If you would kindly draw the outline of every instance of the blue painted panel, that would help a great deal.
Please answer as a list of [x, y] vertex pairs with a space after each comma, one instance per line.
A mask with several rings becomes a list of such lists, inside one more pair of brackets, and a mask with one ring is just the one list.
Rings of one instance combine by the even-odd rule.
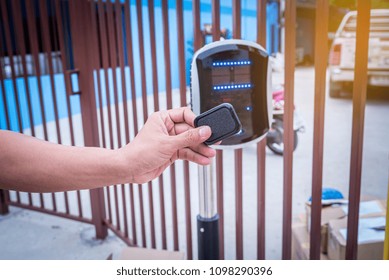
[[[168, 4], [170, 53], [172, 88], [179, 88], [178, 38], [175, 0], [169, 0]], [[155, 21], [158, 82], [158, 88], [160, 92], [166, 90], [165, 76], [164, 37], [161, 4], [161, 0], [155, 0]], [[151, 56], [149, 23], [147, 1], [142, 0], [143, 45], [145, 54], [146, 86], [146, 94], [153, 94], [152, 81]], [[184, 10], [184, 27], [186, 74], [188, 86], [190, 82], [189, 72], [193, 51], [193, 24], [192, 1], [184, 0], [183, 4]], [[141, 79], [139, 47], [137, 18], [136, 13], [135, 0], [131, 0], [130, 10], [131, 14], [132, 34], [131, 41], [134, 47], [134, 65], [136, 96], [141, 97]], [[256, 41], [256, 1], [242, 0], [242, 39]], [[106, 87], [107, 83], [110, 94], [108, 98], [110, 103], [114, 103], [113, 90], [113, 85], [115, 81], [118, 89], [119, 103], [123, 99], [120, 70], [115, 68], [117, 80], [113, 80], [113, 70], [109, 69], [108, 81], [106, 81], [103, 71], [99, 71], [102, 94], [102, 107], [107, 105]], [[28, 77], [28, 83], [32, 105], [33, 125], [42, 124], [42, 115], [36, 77]], [[54, 114], [52, 92], [49, 76], [41, 76], [43, 92], [44, 115], [46, 122], [55, 121]], [[271, 46], [270, 34], [272, 25], [278, 25], [278, 3], [270, 2], [267, 6], [267, 49], [278, 52], [278, 31], [274, 39], [274, 45]], [[11, 129], [17, 131], [20, 125], [17, 119], [15, 96], [12, 81], [8, 79], [4, 81], [6, 92], [5, 92], [11, 125]], [[59, 118], [67, 117], [67, 110], [64, 79], [62, 73], [54, 76]], [[18, 91], [22, 120], [23, 129], [30, 127], [30, 121], [26, 98], [26, 90], [22, 77], [16, 80]], [[221, 1], [220, 27], [232, 31], [232, 0]], [[201, 17], [201, 25], [212, 22], [212, 9], [211, 0], [203, 0], [200, 5]], [[79, 96], [71, 96], [71, 114], [80, 114]], [[0, 128], [6, 128], [4, 104], [0, 97]], [[131, 99], [129, 68], [125, 67], [126, 74], [125, 79], [127, 90], [127, 98]], [[95, 86], [97, 91], [97, 73], [95, 73]]]

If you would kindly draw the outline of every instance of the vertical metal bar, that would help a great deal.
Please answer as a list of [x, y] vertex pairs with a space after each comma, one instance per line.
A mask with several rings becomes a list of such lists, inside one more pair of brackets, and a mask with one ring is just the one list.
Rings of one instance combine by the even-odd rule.
[[[73, 5], [70, 5], [73, 3], [69, 3], [69, 10], [70, 10], [69, 14], [75, 17], [70, 19], [71, 27], [71, 35], [73, 44], [74, 54], [74, 61], [80, 57], [80, 49], [76, 50], [76, 46], [79, 47], [79, 45], [74, 42], [79, 42], [83, 39], [83, 35], [81, 29], [76, 29], [73, 24], [73, 21], [79, 21], [80, 19], [77, 8]], [[81, 217], [83, 216], [82, 213], [81, 193], [78, 189], [76, 193], [77, 195], [78, 214], [80, 218]], [[92, 210], [94, 209], [93, 208], [97, 208], [95, 202], [96, 204], [96, 200], [94, 199], [92, 204]], [[88, 138], [91, 138], [91, 134], [89, 131], [88, 136]], [[74, 11], [76, 8], [77, 12]], [[83, 126], [85, 125], [83, 122]], [[81, 83], [81, 81], [78, 82]], [[72, 11], [73, 8], [73, 13]], [[76, 61], [75, 64], [76, 66]], [[83, 83], [85, 82], [84, 80]]]
[[121, 72], [121, 79], [123, 104], [125, 135], [125, 140], [127, 144], [130, 141], [129, 122], [128, 110], [127, 105], [127, 93], [125, 79], [125, 74], [124, 67], [125, 69], [124, 52], [123, 27], [122, 6], [119, 0], [115, 0], [115, 5], [116, 33], [118, 48], [119, 61], [119, 65]]
[[[130, 73], [131, 85], [131, 96], [134, 125], [134, 135], [138, 134], [137, 113], [136, 98], [135, 79], [134, 70], [132, 36], [131, 17], [129, 1], [126, 1], [124, 5], [125, 5], [125, 13], [126, 35], [126, 42], [128, 58], [129, 69]], [[130, 196], [131, 206], [132, 232], [133, 240], [134, 244], [137, 244], [136, 228], [135, 217], [135, 212], [134, 199], [133, 186], [134, 185], [130, 184]]]
[[155, 19], [154, 6], [154, 0], [149, 0], [148, 7], [149, 18], [150, 28], [150, 40], [151, 58], [152, 66], [153, 84], [154, 106], [154, 111], [159, 111], [159, 105], [158, 86], [158, 75], [157, 66], [156, 49], [155, 28], [155, 22], [154, 17]]
[[320, 259], [321, 216], [321, 210], [322, 206], [321, 202], [322, 192], [323, 152], [324, 128], [325, 98], [326, 77], [327, 59], [327, 54], [328, 48], [327, 44], [322, 43], [327, 41], [329, 6], [328, 0], [317, 0], [316, 5], [316, 10], [321, 12], [316, 13], [315, 34], [315, 92], [314, 115], [314, 128], [312, 172], [312, 195], [310, 239], [310, 259]]
[[[129, 124], [129, 120], [127, 104], [127, 96], [125, 78], [125, 73], [124, 69], [125, 65], [124, 56], [123, 29], [122, 12], [122, 6], [119, 0], [115, 1], [116, 34], [118, 45], [119, 62], [121, 73], [122, 95], [122, 102], [124, 115], [125, 133], [125, 139], [126, 143], [129, 143], [130, 139]], [[127, 208], [125, 198], [125, 188], [122, 184], [122, 201], [124, 217], [124, 227], [125, 237], [128, 237]]]
[[135, 212], [134, 195], [134, 186], [131, 184], [130, 183], [129, 189], [130, 193], [131, 209], [131, 222], [132, 236], [133, 242], [134, 244], [138, 244], [137, 241], [136, 224]]
[[[101, 59], [103, 55], [101, 48], [101, 44], [103, 44], [102, 40], [99, 41], [99, 33], [97, 25], [97, 15], [99, 15], [99, 11], [97, 3], [93, 1], [91, 4], [91, 23], [93, 42], [96, 48], [96, 52], [95, 57], [100, 59], [93, 60], [95, 61], [94, 67], [96, 67], [95, 72], [96, 70], [97, 86], [98, 98], [100, 106], [99, 112], [100, 114], [100, 118], [102, 141], [102, 145], [106, 148], [108, 144], [106, 143], [105, 134], [104, 107], [103, 105], [101, 81], [100, 70], [102, 63]], [[105, 187], [105, 191], [107, 192], [108, 210], [109, 216], [109, 220], [112, 221], [112, 212], [110, 202], [110, 192], [108, 187]], [[107, 101], [107, 105], [110, 111], [109, 101]], [[110, 118], [110, 113], [109, 116]]]
[[[11, 129], [10, 124], [8, 108], [6, 94], [5, 90], [4, 81], [2, 70], [1, 68], [0, 71], [0, 80], [2, 93], [2, 97], [4, 106], [6, 123], [6, 129]], [[0, 49], [0, 56], [3, 57], [4, 57], [2, 52]]]
[[43, 0], [39, 0], [40, 18], [40, 22], [42, 30], [43, 44], [43, 49], [46, 54], [48, 65], [50, 81], [52, 95], [53, 101], [53, 107], [54, 111], [55, 121], [57, 136], [57, 140], [60, 145], [61, 143], [61, 135], [59, 123], [59, 118], [57, 101], [56, 90], [54, 79], [54, 75], [51, 51], [52, 47], [50, 43], [50, 37], [48, 17], [47, 10], [47, 1]]
[[[158, 89], [157, 80], [156, 72], [157, 74], [156, 57], [155, 35], [154, 16], [154, 2], [150, 0], [148, 4], [149, 16], [149, 20], [152, 19], [149, 24], [150, 36], [150, 44], [152, 60], [153, 82], [153, 97], [154, 111], [159, 111]], [[150, 223], [151, 247], [156, 249], [155, 228], [154, 213], [153, 192], [153, 188], [151, 180], [148, 184], [149, 205]], [[158, 180], [163, 180], [162, 174]], [[151, 11], [152, 15], [149, 15]]]
[[[266, 137], [257, 144], [257, 212], [257, 259], [261, 260], [265, 259], [265, 200], [266, 178]], [[257, 0], [257, 42], [265, 48], [266, 48], [266, 14], [267, 16], [266, 10], [267, 0]]]
[[[23, 79], [26, 92], [27, 105], [28, 107], [29, 122], [32, 136], [35, 136], [35, 129], [32, 110], [30, 94], [30, 89], [28, 83], [27, 71], [26, 60], [26, 53], [24, 37], [24, 32], [22, 24], [21, 14], [21, 10], [19, 1], [13, 1], [14, 7], [11, 6], [10, 8], [12, 11], [13, 20], [14, 24], [14, 33], [16, 37], [16, 43], [18, 47], [18, 51], [21, 58], [22, 65]], [[29, 205], [32, 205], [32, 197], [31, 193], [28, 193], [28, 197]], [[9, 2], [10, 6], [13, 3]], [[7, 111], [9, 109], [5, 106]], [[5, 96], [5, 91], [4, 94]]]
[[[4, 106], [5, 119], [6, 123], [6, 129], [11, 129], [9, 112], [8, 111], [7, 99], [6, 94], [5, 88], [4, 81], [5, 80], [3, 76], [3, 69], [0, 69], [0, 81], [2, 93], [2, 97]], [[5, 57], [5, 55], [2, 48], [2, 44], [0, 44], [0, 57]], [[1, 34], [0, 32], [0, 36], [2, 36], [2, 32]], [[1, 32], [1, 29], [0, 31]]]
[[6, 192], [8, 192], [9, 191], [0, 189], [0, 215], [5, 215], [9, 213], [9, 208], [7, 202], [8, 202], [6, 198]]
[[163, 20], [164, 48], [164, 56], [165, 66], [166, 78], [165, 76], [166, 82], [166, 90], [167, 104], [167, 108], [170, 109], [172, 108], [172, 96], [171, 75], [170, 54], [170, 50], [169, 29], [168, 6], [168, 4], [166, 0], [162, 0], [162, 16]]
[[[54, 80], [54, 75], [51, 50], [53, 49], [50, 43], [51, 39], [50, 36], [49, 25], [47, 10], [47, 1], [43, 0], [39, 0], [40, 15], [40, 19], [42, 31], [43, 39], [43, 49], [46, 53], [48, 65], [50, 81], [52, 95], [54, 112], [57, 137], [58, 144], [62, 143], [61, 139], [61, 135], [59, 123], [59, 119], [57, 99], [56, 88]], [[52, 200], [54, 211], [58, 210], [57, 209], [55, 194], [52, 192]]]
[[79, 217], [83, 217], [82, 203], [81, 200], [81, 193], [78, 189], [76, 193], [77, 195], [77, 202], [79, 214]]
[[152, 183], [151, 181], [149, 182], [148, 183], [148, 191], [149, 197], [148, 195], [149, 201], [149, 205], [150, 223], [150, 230], [151, 246], [152, 248], [156, 248], [155, 227], [154, 214], [153, 191], [152, 184]]
[[[49, 25], [51, 26], [53, 35], [52, 41], [53, 43], [52, 50], [56, 51], [52, 53], [55, 54], [51, 57], [57, 57], [57, 51], [59, 50], [58, 39], [58, 32], [56, 29], [55, 7], [53, 2], [50, 2], [50, 8], [51, 20], [49, 20]], [[55, 64], [57, 71], [59, 71], [61, 63], [58, 59], [55, 59]], [[52, 194], [53, 200], [54, 209], [56, 212], [57, 208], [56, 203], [56, 198], [54, 194], [55, 193]], [[29, 198], [31, 202], [30, 204], [32, 204], [32, 196], [29, 192]], [[63, 192], [65, 200], [66, 202], [67, 197], [67, 193]], [[54, 103], [57, 104], [57, 102]], [[62, 139], [61, 142], [62, 144]]]
[[[119, 112], [118, 95], [117, 80], [116, 69], [118, 65], [117, 44], [117, 39], [115, 31], [114, 18], [114, 14], [113, 16], [114, 11], [112, 5], [113, 5], [111, 1], [108, 1], [105, 3], [106, 7], [107, 18], [108, 34], [108, 39], [109, 53], [108, 57], [110, 66], [112, 70], [113, 84], [113, 95], [115, 107], [116, 120], [117, 140], [118, 147], [122, 146], [121, 145], [121, 139], [120, 118]], [[115, 188], [115, 194], [116, 192], [116, 186]]]
[[[154, 4], [154, 0], [149, 0], [148, 7], [149, 15], [150, 37], [151, 60], [152, 64], [153, 88], [153, 95], [154, 111], [159, 111], [158, 81], [157, 61], [156, 52], [155, 25]], [[155, 233], [154, 214], [152, 185], [151, 183], [149, 186], [149, 204], [151, 207], [150, 211], [151, 229], [151, 234], [152, 248], [155, 248]], [[159, 177], [159, 187], [160, 191], [163, 191], [163, 172]], [[165, 239], [165, 245], [166, 243], [166, 232], [162, 232], [162, 239]], [[161, 216], [166, 214], [164, 212], [164, 207], [161, 206], [163, 213], [161, 210]], [[159, 203], [164, 203], [164, 201], [163, 201]], [[165, 220], [161, 219], [163, 221]]]
[[145, 123], [148, 117], [147, 100], [146, 76], [145, 67], [144, 41], [143, 30], [142, 4], [141, 0], [136, 0], [137, 19], [138, 29], [139, 52], [140, 58], [140, 67], [142, 95], [143, 115], [143, 120]]
[[44, 134], [44, 139], [46, 140], [48, 139], [48, 135], [46, 123], [45, 108], [43, 100], [43, 91], [41, 81], [41, 73], [38, 52], [39, 54], [38, 39], [36, 27], [36, 19], [34, 6], [31, 0], [26, 0], [26, 7], [28, 26], [28, 32], [29, 36], [30, 48], [32, 55], [34, 59], [35, 73], [37, 78], [37, 82], [39, 94], [40, 105], [42, 121], [43, 128]]
[[[243, 156], [242, 149], [238, 149], [234, 151], [235, 161], [235, 199], [236, 221], [236, 259], [241, 260], [243, 259], [243, 223], [242, 186], [243, 175], [242, 172], [242, 164]], [[241, 38], [241, 4], [240, 0], [233, 0], [232, 4], [233, 6], [233, 36], [236, 40]]]
[[355, 64], [353, 91], [353, 111], [352, 134], [350, 169], [349, 207], [348, 216], [347, 234], [346, 259], [357, 259], [358, 253], [358, 231], [359, 209], [361, 186], [362, 158], [363, 154], [364, 121], [366, 100], [367, 80], [368, 51], [369, 45], [370, 18], [371, 0], [357, 0], [357, 18]]
[[194, 51], [196, 51], [201, 48], [201, 36], [200, 17], [200, 0], [193, 0], [192, 2], [193, 18], [194, 38], [193, 47], [194, 45]]
[[213, 41], [217, 41], [220, 40], [220, 0], [212, 0], [212, 37]]
[[241, 260], [243, 259], [243, 206], [242, 199], [243, 201], [242, 192], [242, 149], [237, 149], [234, 154], [235, 156], [235, 198], [236, 232], [236, 259]]
[[138, 192], [139, 198], [140, 215], [141, 219], [141, 228], [142, 242], [141, 246], [144, 247], [146, 247], [146, 233], [145, 229], [144, 212], [143, 194], [143, 190], [142, 185], [139, 185], [139, 194]]
[[107, 148], [106, 139], [105, 128], [104, 113], [104, 109], [102, 95], [101, 79], [100, 70], [102, 66], [102, 62], [101, 59], [102, 55], [100, 35], [98, 30], [97, 23], [98, 8], [96, 2], [91, 2], [91, 10], [92, 20], [91, 25], [93, 32], [93, 39], [94, 39], [93, 43], [96, 47], [96, 50], [98, 59], [96, 59], [94, 64], [96, 76], [97, 83], [97, 87], [98, 99], [100, 107], [99, 109], [100, 121], [102, 139], [102, 143], [103, 147]]
[[265, 211], [266, 177], [266, 137], [257, 144], [257, 209], [257, 260], [265, 260], [265, 225], [266, 225], [265, 220]]
[[[108, 46], [108, 42], [106, 26], [104, 3], [100, 0], [98, 2], [98, 15], [99, 29], [98, 31], [100, 35], [101, 40], [100, 44], [102, 52], [101, 55], [103, 63], [104, 74], [105, 82], [106, 98], [107, 104], [108, 120], [108, 124], [110, 140], [110, 147], [112, 150], [114, 141], [113, 140], [113, 131], [112, 126], [113, 126], [111, 110], [110, 101], [110, 97], [109, 80], [108, 75], [109, 61]], [[110, 212], [110, 221], [112, 216]]]
[[267, 15], [266, 11], [267, 7], [267, 1], [265, 0], [257, 0], [257, 42], [263, 46], [266, 50], [267, 35], [266, 28]]
[[[147, 97], [146, 77], [145, 66], [144, 42], [143, 27], [143, 21], [142, 4], [141, 0], [136, 0], [137, 21], [138, 27], [138, 40], [140, 60], [140, 67], [141, 83], [142, 97], [143, 119], [144, 124], [148, 118]], [[142, 235], [142, 239], [143, 247], [147, 246], [146, 245], [145, 234], [145, 220], [144, 215], [143, 196], [142, 185], [138, 185], [139, 190], [140, 210]]]
[[[6, 129], [11, 129], [9, 112], [8, 109], [6, 93], [5, 89], [3, 73], [3, 69], [0, 69], [0, 81], [2, 93], [2, 97], [4, 106], [4, 110], [6, 123]], [[6, 57], [2, 48], [2, 44], [0, 44], [0, 57]], [[0, 36], [2, 36], [2, 32], [1, 34], [0, 32]], [[1, 32], [1, 29], [0, 31]]]
[[[216, 155], [216, 171], [217, 205], [217, 210], [219, 217], [219, 225], [220, 223], [219, 230], [219, 258], [223, 260], [225, 258], [224, 251], [224, 206], [223, 173], [223, 150], [217, 150]], [[212, 38], [214, 42], [220, 40], [220, 0], [212, 0]]]
[[[112, 72], [113, 82], [113, 95], [115, 107], [116, 121], [117, 143], [118, 147], [121, 147], [121, 133], [120, 120], [118, 98], [117, 79], [116, 70], [118, 62], [117, 59], [118, 58], [117, 53], [117, 44], [116, 39], [117, 41], [115, 30], [113, 14], [114, 12], [112, 5], [113, 5], [111, 1], [107, 1], [105, 4], [106, 6], [107, 20], [108, 30], [109, 52], [109, 59]], [[118, 195], [117, 184], [114, 187], [114, 196], [115, 204], [117, 229], [120, 230], [121, 228], [120, 216], [119, 207]]]
[[[113, 126], [111, 110], [110, 97], [109, 81], [108, 72], [109, 65], [108, 42], [106, 26], [106, 19], [105, 21], [106, 14], [103, 1], [99, 0], [98, 3], [98, 10], [99, 28], [99, 32], [101, 40], [101, 47], [102, 53], [101, 53], [103, 64], [105, 84], [106, 95], [108, 118], [108, 123], [110, 142], [110, 147], [112, 150], [114, 141], [113, 140], [113, 130], [112, 126]], [[111, 187], [107, 185], [106, 189], [108, 205], [108, 214], [109, 220], [112, 224], [112, 216], [111, 197], [110, 193]]]
[[[35, 73], [37, 78], [37, 82], [39, 94], [40, 107], [41, 111], [42, 122], [44, 134], [44, 139], [48, 141], [48, 135], [46, 121], [45, 111], [45, 107], [43, 99], [43, 90], [41, 80], [41, 72], [39, 58], [39, 53], [38, 38], [36, 26], [36, 21], [35, 8], [33, 4], [32, 0], [26, 0], [26, 7], [28, 26], [29, 39], [30, 43], [30, 48], [32, 55], [34, 59]], [[39, 194], [40, 200], [40, 208], [44, 208], [45, 205], [42, 193]]]
[[[51, 17], [49, 21], [49, 23], [52, 29], [53, 37], [53, 50], [55, 50], [57, 52], [59, 49], [58, 35], [58, 31], [56, 29], [56, 25], [55, 6], [55, 1], [49, 2], [50, 4], [49, 11], [51, 15]], [[58, 73], [61, 65], [61, 62], [57, 59], [55, 61], [55, 65]], [[56, 54], [55, 54], [56, 56], [58, 55]]]
[[[17, 117], [18, 123], [19, 132], [23, 134], [23, 127], [21, 113], [20, 102], [19, 98], [20, 98], [19, 92], [16, 81], [16, 75], [14, 61], [14, 51], [12, 47], [12, 40], [10, 27], [10, 19], [8, 15], [7, 2], [5, 1], [1, 1], [1, 8], [3, 20], [5, 40], [6, 44], [7, 52], [9, 58], [11, 70], [11, 74], [12, 82], [14, 90], [13, 90], [16, 106]], [[18, 199], [18, 202], [20, 202], [20, 199]]]
[[[66, 75], [67, 68], [65, 47], [64, 38], [63, 26], [62, 24], [63, 20], [61, 11], [60, 0], [55, 0], [55, 9], [58, 37], [59, 42], [59, 46], [61, 54], [62, 70], [64, 74], [65, 85], [66, 95], [66, 100], [68, 119], [70, 133], [71, 145], [74, 146], [75, 144], [74, 132], [72, 114], [70, 99], [70, 93], [71, 89], [70, 80], [68, 75]], [[66, 213], [68, 214], [70, 213], [69, 206], [69, 201], [68, 194], [69, 193], [65, 192], [65, 205]], [[79, 210], [80, 217], [82, 217], [82, 210]], [[78, 193], [78, 198], [80, 198], [79, 191]]]
[[[88, 1], [69, 1], [71, 28], [75, 67], [80, 70], [80, 77], [79, 84], [81, 93], [80, 97], [85, 146], [99, 146], [99, 138], [96, 103], [94, 87], [93, 68], [93, 57], [96, 53], [96, 47], [86, 43], [87, 42], [93, 41], [91, 26], [91, 11], [88, 7]], [[104, 222], [105, 218], [104, 195], [104, 189], [95, 189], [90, 191], [92, 218], [96, 231], [96, 238], [105, 238], [108, 233], [107, 227]]]
[[124, 230], [124, 235], [127, 239], [129, 235], [128, 227], [127, 212], [127, 204], [125, 198], [125, 186], [122, 186], [121, 190], [122, 200], [123, 210]]
[[[180, 106], [186, 106], [186, 79], [185, 74], [186, 70], [185, 61], [185, 45], [184, 30], [183, 9], [183, 5], [182, 0], [177, 0], [176, 13], [177, 13], [178, 41], [178, 52], [179, 70], [180, 92]], [[189, 165], [188, 161], [184, 161], [184, 185], [185, 207], [186, 231], [186, 236], [187, 258], [189, 260], [193, 259], [192, 244], [192, 236], [191, 213], [190, 186], [190, 180]]]
[[134, 70], [134, 66], [132, 36], [131, 16], [129, 3], [127, 0], [125, 3], [125, 8], [126, 38], [126, 42], [129, 68], [131, 81], [131, 91], [132, 107], [134, 122], [134, 134], [135, 136], [138, 132], [137, 115], [136, 96], [135, 79]]
[[[4, 20], [3, 22], [5, 35], [6, 46], [11, 68], [11, 75], [13, 87], [13, 92], [15, 100], [19, 132], [23, 134], [23, 125], [21, 116], [20, 99], [19, 91], [17, 86], [16, 79], [16, 75], [14, 61], [14, 51], [12, 47], [12, 41], [11, 32], [10, 19], [8, 15], [7, 2], [5, 1], [1, 1], [1, 6], [2, 16]], [[21, 202], [20, 197], [20, 192], [17, 191], [16, 194], [17, 198], [17, 202], [19, 203]], [[4, 90], [4, 96], [6, 93]], [[5, 108], [7, 105], [5, 102]], [[12, 9], [12, 7], [9, 8]]]
[[111, 198], [110, 192], [111, 188], [108, 186], [104, 188], [107, 196], [108, 210], [108, 219], [111, 224], [113, 220], [112, 219], [112, 215]]
[[241, 37], [241, 0], [233, 0], [232, 5], [233, 5], [232, 9], [233, 13], [233, 38], [238, 39], [242, 38]]
[[293, 130], [294, 93], [294, 82], [295, 60], [295, 44], [296, 38], [295, 34], [296, 22], [296, 1], [286, 1], [285, 16], [285, 98], [284, 121], [284, 176], [283, 207], [283, 228], [282, 259], [291, 259], [291, 231], [292, 209], [292, 194], [293, 172], [293, 147], [294, 143]]
[[219, 217], [219, 259], [223, 260], [225, 259], [224, 246], [224, 191], [223, 168], [223, 151], [221, 150], [217, 150], [216, 155], [216, 177], [217, 199], [217, 210]]
[[31, 103], [30, 92], [30, 88], [28, 84], [27, 66], [26, 59], [26, 44], [24, 38], [25, 35], [22, 23], [20, 1], [13, 1], [14, 8], [11, 8], [14, 21], [15, 30], [14, 35], [15, 33], [19, 53], [21, 57], [23, 77], [24, 84], [26, 91], [26, 95], [28, 108], [29, 120], [30, 127], [32, 136], [35, 136], [35, 128], [33, 118], [32, 108]]
[[[170, 53], [169, 27], [168, 8], [168, 4], [167, 0], [162, 0], [162, 13], [163, 23], [164, 45], [165, 67], [166, 94], [167, 100], [167, 108], [170, 109], [172, 108], [172, 93], [171, 76]], [[176, 252], [179, 248], [178, 235], [178, 227], [177, 206], [176, 185], [175, 166], [174, 162], [170, 167], [171, 189], [173, 228], [174, 249]]]

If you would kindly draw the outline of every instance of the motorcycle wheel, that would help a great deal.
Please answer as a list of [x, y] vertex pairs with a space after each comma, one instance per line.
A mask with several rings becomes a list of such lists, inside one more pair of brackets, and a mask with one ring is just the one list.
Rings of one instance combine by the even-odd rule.
[[[279, 120], [276, 120], [276, 121], [272, 123], [272, 127], [270, 132], [271, 136], [272, 137], [267, 137], [267, 145], [271, 151], [278, 155], [283, 155], [284, 149], [284, 145], [283, 140], [284, 136], [283, 121]], [[298, 142], [298, 136], [297, 131], [294, 131], [294, 146], [293, 151], [297, 148]]]

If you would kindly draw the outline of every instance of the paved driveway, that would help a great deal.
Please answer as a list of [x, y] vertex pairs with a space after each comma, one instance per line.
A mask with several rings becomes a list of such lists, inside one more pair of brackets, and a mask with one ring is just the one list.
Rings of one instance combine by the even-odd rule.
[[[76, 258], [89, 259], [103, 259], [112, 252], [116, 252], [125, 245], [116, 237], [112, 235], [104, 242], [91, 242], [94, 228], [77, 222], [12, 208], [12, 214], [0, 219], [0, 259], [14, 258], [35, 259], [72, 259]], [[388, 184], [389, 122], [389, 92], [375, 92], [367, 99], [365, 126], [362, 183], [362, 196], [386, 199]], [[351, 137], [352, 99], [330, 99], [327, 94], [326, 102], [323, 184], [341, 190], [346, 197], [348, 193], [349, 167], [350, 163]], [[314, 86], [314, 68], [297, 68], [295, 78], [295, 105], [306, 121], [306, 132], [299, 135], [299, 144], [294, 154], [293, 203], [293, 216], [297, 217], [304, 212], [304, 205], [311, 192]], [[266, 255], [268, 259], [281, 259], [282, 215], [283, 159], [267, 149], [266, 168]], [[244, 149], [243, 176], [244, 253], [244, 257], [253, 260], [256, 256], [256, 155], [254, 146]], [[224, 160], [225, 166], [224, 180], [225, 184], [225, 247], [226, 258], [235, 258], [235, 238], [234, 179], [233, 152], [225, 152]], [[191, 179], [192, 207], [192, 223], [194, 247], [194, 256], [197, 256], [195, 218], [198, 211], [196, 167], [191, 165], [192, 174]], [[169, 187], [169, 175], [165, 176], [166, 203], [168, 236], [172, 236], [171, 227], [171, 211]], [[185, 250], [185, 219], [183, 211], [178, 212], [180, 250]], [[182, 167], [180, 162], [177, 166], [177, 182], [182, 182]], [[178, 184], [177, 197], [183, 198], [183, 188]], [[184, 210], [183, 199], [179, 199], [178, 206]], [[84, 202], [89, 203], [89, 195], [82, 196]], [[28, 232], [28, 236], [19, 236], [24, 232]], [[148, 217], [146, 201], [145, 200], [146, 217]], [[148, 197], [145, 189], [144, 197]], [[160, 209], [157, 204], [154, 209]], [[156, 227], [160, 226], [157, 222]]]

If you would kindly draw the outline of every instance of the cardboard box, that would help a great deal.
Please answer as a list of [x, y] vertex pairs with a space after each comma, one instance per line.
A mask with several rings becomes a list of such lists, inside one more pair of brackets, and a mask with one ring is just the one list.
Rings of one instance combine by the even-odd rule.
[[[328, 225], [330, 221], [334, 220], [338, 220], [344, 218], [347, 214], [347, 210], [348, 204], [336, 204], [322, 207], [321, 216], [321, 252], [327, 255], [328, 251]], [[360, 218], [369, 217], [373, 217], [385, 215], [386, 201], [374, 200], [368, 201], [362, 201], [360, 205]], [[307, 231], [310, 232], [311, 214], [311, 206], [307, 202], [306, 207], [306, 219]]]
[[[384, 236], [384, 229], [378, 230], [362, 226], [364, 224], [381, 218], [385, 220], [385, 216], [380, 216], [376, 217], [361, 218], [359, 221], [358, 250], [358, 260], [383, 260]], [[339, 220], [333, 220], [329, 222], [328, 233], [328, 259], [341, 260], [345, 259], [347, 232], [347, 217]]]
[[[341, 206], [339, 205], [332, 206], [330, 205], [331, 206], [326, 206], [322, 208], [321, 215], [321, 252], [327, 255], [328, 249], [327, 250], [328, 245], [328, 225], [329, 221], [343, 218], [346, 215]], [[311, 206], [307, 204], [306, 205], [306, 229], [309, 233], [310, 231], [311, 217]]]
[[113, 259], [122, 260], [185, 260], [185, 253], [183, 252], [174, 251], [160, 250], [144, 248], [134, 247], [127, 247], [123, 249], [119, 255], [114, 257]]
[[[310, 250], [310, 241], [309, 234], [306, 229], [306, 224], [304, 223], [294, 223], [292, 226], [292, 259], [295, 260], [309, 260]], [[321, 260], [325, 260], [328, 259], [326, 255], [322, 254], [321, 255]]]

